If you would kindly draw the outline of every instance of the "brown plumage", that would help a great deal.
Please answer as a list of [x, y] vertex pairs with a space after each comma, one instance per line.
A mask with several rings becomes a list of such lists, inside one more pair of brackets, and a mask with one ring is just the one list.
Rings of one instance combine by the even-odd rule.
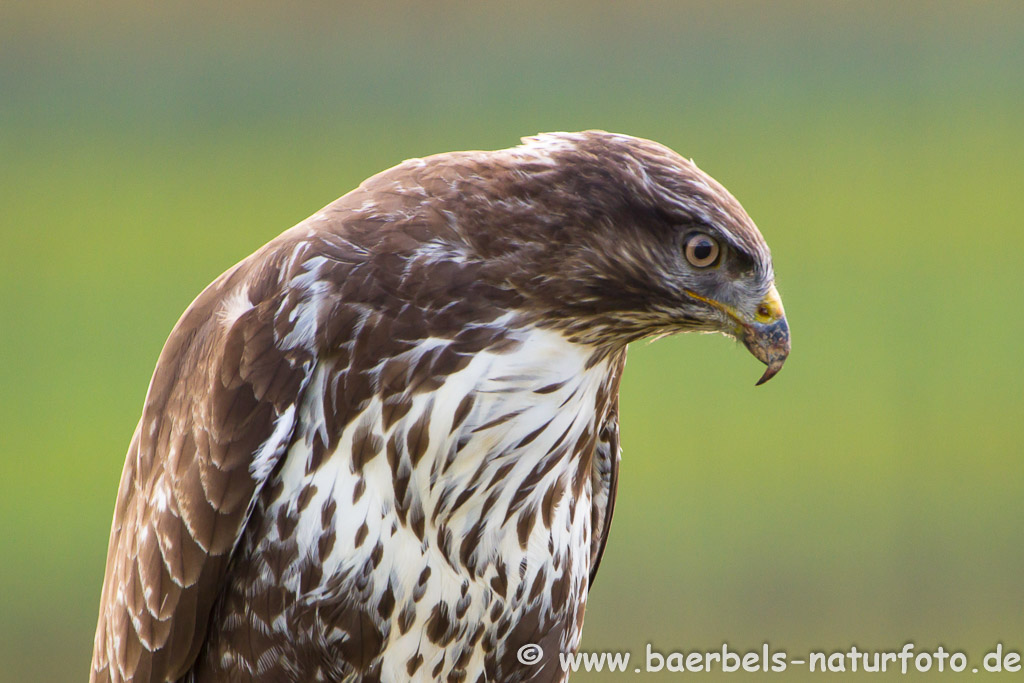
[[[115, 507], [93, 659], [92, 681], [335, 680], [549, 681], [564, 678], [556, 654], [578, 648], [586, 596], [607, 541], [618, 474], [618, 385], [630, 340], [688, 330], [720, 331], [740, 339], [775, 374], [789, 352], [788, 328], [775, 290], [769, 250], [743, 209], [722, 187], [676, 153], [649, 141], [592, 131], [538, 136], [509, 151], [455, 153], [408, 161], [371, 179], [234, 266], [203, 291], [178, 322], [161, 353], [127, 457]], [[517, 660], [518, 647], [539, 644], [547, 655], [531, 666]]]

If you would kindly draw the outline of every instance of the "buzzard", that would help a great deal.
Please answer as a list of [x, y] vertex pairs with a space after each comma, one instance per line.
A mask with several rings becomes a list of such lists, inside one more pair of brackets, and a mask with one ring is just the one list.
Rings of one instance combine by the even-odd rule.
[[[587, 596], [605, 549], [615, 500], [619, 462], [618, 387], [630, 341], [685, 331], [721, 332], [738, 339], [767, 367], [762, 383], [780, 370], [789, 350], [788, 327], [775, 286], [769, 248], [741, 205], [719, 184], [666, 146], [629, 136], [592, 131], [537, 135], [508, 150], [449, 153], [408, 161], [372, 177], [225, 272], [200, 294], [177, 322], [160, 355], [126, 459], [115, 506], [92, 662], [91, 681], [552, 681], [565, 679], [556, 655], [578, 648]], [[535, 645], [528, 662], [519, 649]]]

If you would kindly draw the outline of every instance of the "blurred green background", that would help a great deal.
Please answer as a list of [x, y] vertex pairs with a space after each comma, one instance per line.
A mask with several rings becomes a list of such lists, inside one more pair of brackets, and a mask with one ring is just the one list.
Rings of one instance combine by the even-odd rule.
[[772, 245], [779, 284], [793, 329], [794, 352], [779, 378], [755, 390], [761, 367], [742, 348], [719, 337], [684, 337], [634, 346], [622, 390], [623, 467], [613, 535], [587, 613], [584, 649], [659, 650], [774, 647], [796, 656], [812, 649], [944, 647], [966, 651], [974, 666], [997, 641], [1024, 650], [1024, 375], [1019, 354], [1024, 336], [1024, 2], [626, 2], [357, 4], [15, 2], [0, 4], [0, 663], [0, 681], [83, 681], [87, 674], [112, 506], [124, 456], [158, 352], [170, 328], [195, 294], [224, 269], [375, 172], [409, 157], [456, 149], [506, 147], [532, 132], [598, 127], [656, 139], [691, 157], [736, 193]]

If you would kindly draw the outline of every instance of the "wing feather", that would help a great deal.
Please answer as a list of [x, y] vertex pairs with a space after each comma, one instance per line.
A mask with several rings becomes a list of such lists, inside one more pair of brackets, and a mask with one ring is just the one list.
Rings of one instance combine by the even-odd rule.
[[592, 492], [592, 530], [591, 559], [589, 580], [592, 587], [606, 547], [617, 494], [619, 465], [621, 452], [619, 435], [618, 408], [618, 387], [625, 361], [624, 351], [610, 377], [609, 388], [610, 393], [608, 410], [600, 429], [591, 472]]
[[197, 297], [171, 333], [158, 361], [140, 420], [129, 447], [115, 507], [94, 650], [91, 681], [174, 681], [186, 673], [201, 650], [212, 606], [222, 586], [231, 554], [241, 535], [258, 493], [292, 437], [295, 406], [309, 377], [315, 354], [308, 348], [286, 348], [275, 333], [275, 326], [287, 330], [287, 284], [295, 261], [287, 258], [297, 245], [280, 238], [224, 274]]

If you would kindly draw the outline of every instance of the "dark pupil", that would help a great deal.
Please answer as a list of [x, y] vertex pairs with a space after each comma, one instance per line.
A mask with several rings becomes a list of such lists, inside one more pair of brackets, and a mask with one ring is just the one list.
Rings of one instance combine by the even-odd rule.
[[693, 254], [698, 261], [703, 261], [709, 258], [712, 253], [712, 246], [707, 240], [702, 240], [693, 248]]

